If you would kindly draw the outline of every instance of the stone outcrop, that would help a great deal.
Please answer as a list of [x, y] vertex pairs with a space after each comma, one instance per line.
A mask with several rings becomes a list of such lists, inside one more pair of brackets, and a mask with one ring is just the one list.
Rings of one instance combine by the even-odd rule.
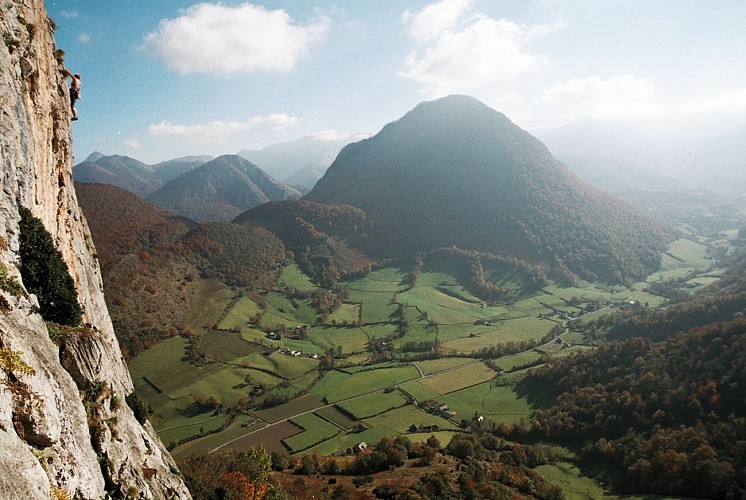
[[27, 206], [51, 234], [73, 277], [86, 326], [77, 330], [52, 328], [37, 313], [38, 305], [34, 296], [6, 285], [0, 292], [0, 351], [14, 354], [18, 360], [0, 365], [0, 499], [75, 498], [123, 498], [129, 494], [141, 498], [190, 498], [172, 459], [148, 423], [141, 425], [124, 399], [134, 390], [104, 302], [101, 276], [91, 236], [76, 199], [72, 179], [70, 103], [60, 55], [56, 52], [53, 23], [48, 19], [43, 0], [0, 0], [0, 264], [7, 273], [4, 283], [21, 283], [19, 253], [19, 206]]

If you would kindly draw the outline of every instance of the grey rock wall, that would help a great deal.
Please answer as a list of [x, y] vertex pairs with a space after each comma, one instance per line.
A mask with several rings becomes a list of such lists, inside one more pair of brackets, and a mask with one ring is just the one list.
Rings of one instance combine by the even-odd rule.
[[72, 179], [71, 128], [68, 93], [62, 65], [55, 59], [54, 33], [42, 0], [0, 0], [0, 197], [0, 264], [20, 283], [18, 248], [18, 205], [28, 207], [52, 235], [74, 279], [87, 328], [56, 335], [57, 344], [51, 340], [47, 326], [36, 311], [35, 296], [0, 290], [0, 349], [17, 354], [27, 369], [5, 365], [0, 374], [0, 499], [47, 499], [53, 494], [85, 499], [120, 498], [136, 492], [144, 498], [191, 498], [174, 463], [149, 424], [140, 425], [124, 400], [134, 388], [118, 345], [104, 301], [100, 271], [90, 233], [76, 199]]

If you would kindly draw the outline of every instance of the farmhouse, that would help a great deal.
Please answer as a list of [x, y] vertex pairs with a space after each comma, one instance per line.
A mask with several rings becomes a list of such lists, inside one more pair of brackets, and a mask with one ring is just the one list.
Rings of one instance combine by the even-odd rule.
[[361, 452], [367, 448], [367, 443], [363, 441], [357, 444], [353, 447], [353, 452], [356, 453], [356, 454]]

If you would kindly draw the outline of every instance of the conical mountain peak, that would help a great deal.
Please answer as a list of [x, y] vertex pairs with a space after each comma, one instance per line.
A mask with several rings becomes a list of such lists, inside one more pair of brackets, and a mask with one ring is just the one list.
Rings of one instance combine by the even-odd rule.
[[387, 125], [374, 137], [346, 146], [306, 199], [327, 204], [349, 204], [364, 210], [394, 235], [398, 247], [387, 251], [406, 253], [453, 245], [460, 247], [513, 256], [536, 262], [562, 266], [588, 277], [599, 276], [610, 279], [633, 279], [654, 268], [664, 231], [646, 216], [608, 194], [583, 183], [558, 161], [540, 141], [514, 124], [504, 115], [471, 97], [456, 95], [420, 104], [400, 119]]

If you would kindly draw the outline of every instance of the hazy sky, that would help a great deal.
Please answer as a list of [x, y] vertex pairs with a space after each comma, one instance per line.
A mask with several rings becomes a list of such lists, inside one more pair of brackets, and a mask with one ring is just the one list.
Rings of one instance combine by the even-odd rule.
[[746, 0], [629, 0], [558, 1], [548, 0], [337, 1], [315, 0], [200, 3], [171, 0], [46, 0], [47, 11], [57, 24], [56, 40], [70, 71], [82, 73], [82, 98], [77, 107], [81, 117], [73, 126], [75, 163], [94, 151], [131, 156], [149, 163], [191, 154], [220, 155], [317, 134], [320, 138], [359, 133], [375, 133], [422, 101], [454, 93], [471, 94], [527, 129], [555, 126], [579, 117], [625, 117], [692, 116], [707, 112], [746, 113]]

